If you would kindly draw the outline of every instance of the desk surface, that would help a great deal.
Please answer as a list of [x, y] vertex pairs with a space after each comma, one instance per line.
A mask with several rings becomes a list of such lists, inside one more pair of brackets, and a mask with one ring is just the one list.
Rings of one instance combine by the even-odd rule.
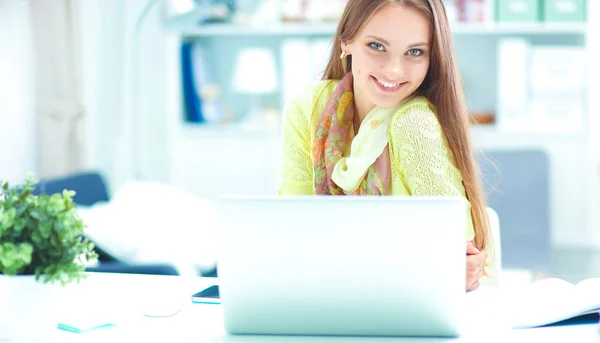
[[[95, 311], [117, 311], [121, 316], [120, 326], [79, 334], [58, 330], [46, 342], [88, 342], [133, 341], [204, 342], [220, 343], [225, 342], [283, 342], [372, 342], [376, 341], [387, 342], [519, 342], [567, 341], [588, 342], [600, 342], [599, 324], [575, 325], [516, 330], [503, 329], [495, 325], [494, 312], [485, 310], [490, 308], [488, 300], [501, 299], [497, 295], [500, 290], [484, 289], [468, 293], [469, 312], [477, 314], [473, 316], [472, 327], [466, 335], [456, 339], [376, 338], [251, 336], [231, 336], [226, 334], [223, 328], [221, 305], [192, 304], [190, 295], [213, 284], [215, 279], [113, 274], [93, 274], [81, 285], [74, 286], [69, 293], [69, 298], [78, 302], [85, 298], [86, 308]], [[181, 311], [174, 316], [161, 318], [152, 318], [143, 315], [144, 307], [160, 301], [180, 304]]]

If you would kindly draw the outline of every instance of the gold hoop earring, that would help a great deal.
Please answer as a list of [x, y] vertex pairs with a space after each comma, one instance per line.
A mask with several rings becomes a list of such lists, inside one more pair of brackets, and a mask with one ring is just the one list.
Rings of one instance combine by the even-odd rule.
[[340, 59], [343, 60], [347, 57], [347, 55], [345, 51], [343, 51], [340, 56]]

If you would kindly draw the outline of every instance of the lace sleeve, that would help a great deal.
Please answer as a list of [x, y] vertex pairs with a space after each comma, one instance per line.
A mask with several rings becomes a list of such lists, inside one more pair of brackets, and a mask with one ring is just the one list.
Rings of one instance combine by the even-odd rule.
[[[465, 190], [461, 173], [457, 167], [452, 153], [448, 146], [440, 124], [435, 114], [426, 103], [419, 103], [409, 107], [395, 115], [390, 127], [390, 151], [392, 155], [392, 167], [399, 172], [400, 176], [412, 195], [417, 196], [460, 196], [465, 197]], [[468, 216], [467, 240], [471, 240], [474, 234], [469, 209]]]
[[308, 94], [304, 94], [299, 97], [287, 105], [283, 115], [282, 132], [282, 154], [281, 177], [279, 189], [279, 195], [310, 195], [314, 194], [313, 176], [313, 169], [311, 153], [311, 142], [310, 119], [306, 104], [310, 102], [310, 98]]

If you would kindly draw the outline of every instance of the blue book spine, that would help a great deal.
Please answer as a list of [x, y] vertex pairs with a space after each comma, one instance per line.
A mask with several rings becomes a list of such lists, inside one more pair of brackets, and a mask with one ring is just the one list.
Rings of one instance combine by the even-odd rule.
[[194, 79], [193, 60], [192, 51], [193, 53], [193, 43], [185, 42], [181, 46], [181, 58], [182, 78], [183, 98], [185, 109], [185, 121], [193, 123], [204, 123], [205, 119], [202, 114], [202, 101], [199, 95], [196, 87], [196, 83]]

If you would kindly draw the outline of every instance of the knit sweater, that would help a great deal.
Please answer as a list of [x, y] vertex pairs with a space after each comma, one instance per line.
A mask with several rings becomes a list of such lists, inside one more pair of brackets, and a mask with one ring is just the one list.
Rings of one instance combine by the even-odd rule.
[[[415, 97], [407, 101], [394, 112], [388, 131], [388, 140], [391, 168], [390, 194], [396, 196], [460, 196], [466, 199], [462, 176], [456, 165], [454, 157], [448, 145], [432, 104], [424, 97]], [[283, 148], [282, 155], [282, 170], [279, 195], [315, 195], [312, 154], [311, 149], [315, 131], [315, 127], [328, 100], [337, 85], [338, 81], [321, 81], [307, 89], [287, 105], [284, 113], [282, 131]], [[466, 240], [470, 242], [475, 236], [470, 211], [468, 211], [468, 224], [466, 230]]]

